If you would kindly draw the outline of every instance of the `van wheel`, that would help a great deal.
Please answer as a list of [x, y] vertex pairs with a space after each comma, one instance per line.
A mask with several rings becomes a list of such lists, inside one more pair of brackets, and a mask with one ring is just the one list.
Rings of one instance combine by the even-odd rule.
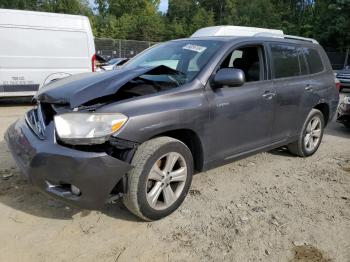
[[181, 205], [185, 198], [191, 185], [193, 170], [193, 160], [191, 152], [185, 144], [178, 140], [168, 137], [160, 137], [147, 141], [138, 147], [131, 164], [135, 167], [128, 173], [128, 189], [126, 194], [123, 199], [124, 205], [133, 213], [143, 219], [149, 221], [160, 219], [172, 213]]
[[304, 124], [298, 140], [288, 145], [288, 148], [291, 153], [303, 157], [307, 157], [313, 155], [317, 150], [322, 140], [324, 131], [324, 123], [325, 123], [323, 114], [318, 109], [312, 109], [307, 118]]

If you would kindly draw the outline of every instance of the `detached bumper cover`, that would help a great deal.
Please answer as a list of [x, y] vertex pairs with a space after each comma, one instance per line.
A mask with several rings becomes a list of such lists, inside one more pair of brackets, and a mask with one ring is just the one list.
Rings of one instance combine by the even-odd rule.
[[[40, 140], [27, 125], [26, 121], [22, 118], [9, 127], [5, 134], [5, 140], [15, 160], [23, 173], [36, 187], [54, 197], [62, 200], [70, 204], [84, 208], [93, 209], [97, 209], [103, 206], [108, 198], [111, 191], [118, 182], [131, 168], [130, 164], [124, 162], [110, 156], [105, 153], [99, 153], [80, 151], [64, 147], [56, 143], [53, 123], [49, 124], [46, 129], [46, 139]], [[72, 194], [68, 185], [73, 185], [79, 188], [81, 192], [79, 196]]]
[[337, 122], [344, 123], [350, 123], [350, 104], [341, 103], [339, 106], [337, 114]]

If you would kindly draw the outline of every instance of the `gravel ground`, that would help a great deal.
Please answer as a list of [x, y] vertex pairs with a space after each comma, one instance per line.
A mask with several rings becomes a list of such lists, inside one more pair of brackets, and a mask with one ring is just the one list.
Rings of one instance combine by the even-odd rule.
[[189, 195], [178, 211], [163, 220], [151, 223], [140, 221], [132, 215], [120, 204], [108, 206], [103, 212], [80, 210], [69, 207], [38, 192], [21, 176], [4, 143], [3, 135], [8, 125], [25, 112], [30, 106], [22, 101], [10, 102], [0, 101], [0, 261], [182, 261], [340, 261], [350, 261], [350, 131], [334, 121], [329, 125], [319, 151], [312, 157], [305, 159], [292, 156], [282, 149], [256, 155], [195, 176]]

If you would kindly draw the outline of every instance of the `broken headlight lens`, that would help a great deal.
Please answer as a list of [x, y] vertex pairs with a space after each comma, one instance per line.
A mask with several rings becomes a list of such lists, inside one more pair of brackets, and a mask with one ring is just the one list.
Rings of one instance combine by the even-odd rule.
[[119, 113], [65, 113], [67, 114], [56, 115], [54, 119], [57, 135], [61, 141], [71, 144], [101, 144], [105, 142], [109, 139], [109, 136], [118, 131], [126, 122], [128, 118], [124, 115]]

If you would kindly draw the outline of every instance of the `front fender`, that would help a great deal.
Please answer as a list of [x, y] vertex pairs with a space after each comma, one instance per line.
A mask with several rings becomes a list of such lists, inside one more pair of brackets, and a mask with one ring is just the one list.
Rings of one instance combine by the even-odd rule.
[[178, 89], [160, 93], [149, 96], [141, 97], [104, 106], [97, 111], [102, 112], [117, 112], [122, 113], [129, 117], [128, 121], [125, 125], [115, 136], [122, 139], [141, 143], [159, 134], [174, 130], [183, 129], [191, 130], [201, 137], [205, 137], [206, 132], [208, 131], [209, 117], [208, 103], [203, 88], [200, 84], [199, 85], [184, 86]]

